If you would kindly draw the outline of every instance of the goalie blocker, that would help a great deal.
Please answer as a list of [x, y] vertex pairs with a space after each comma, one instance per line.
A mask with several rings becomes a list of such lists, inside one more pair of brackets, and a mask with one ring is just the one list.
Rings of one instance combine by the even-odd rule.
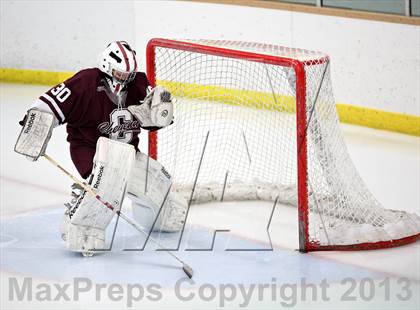
[[23, 126], [16, 143], [14, 151], [25, 156], [30, 160], [35, 161], [44, 154], [49, 140], [52, 134], [54, 119], [53, 114], [48, 112], [39, 110], [34, 108], [28, 110], [23, 122]]

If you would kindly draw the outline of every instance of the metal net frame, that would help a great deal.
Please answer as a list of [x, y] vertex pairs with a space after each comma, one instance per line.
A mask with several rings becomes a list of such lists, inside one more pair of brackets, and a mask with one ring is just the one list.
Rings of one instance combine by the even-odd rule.
[[300, 251], [329, 250], [368, 249], [392, 247], [416, 241], [420, 238], [420, 218], [415, 214], [383, 208], [367, 188], [350, 159], [340, 128], [332, 87], [329, 57], [320, 52], [256, 43], [228, 41], [151, 39], [147, 47], [147, 75], [152, 86], [161, 85], [169, 89], [174, 97], [174, 124], [158, 131], [149, 133], [149, 155], [160, 162], [172, 175], [174, 182], [173, 189], [183, 194], [194, 203], [214, 201], [271, 200], [298, 207], [299, 245]]

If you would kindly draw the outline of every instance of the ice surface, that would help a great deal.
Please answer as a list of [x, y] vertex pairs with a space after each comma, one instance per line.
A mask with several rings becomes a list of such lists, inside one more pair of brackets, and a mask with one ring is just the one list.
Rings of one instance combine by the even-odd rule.
[[[142, 246], [137, 234], [122, 222], [113, 251], [91, 258], [81, 258], [66, 251], [58, 233], [59, 220], [64, 209], [61, 204], [67, 200], [71, 181], [43, 159], [33, 163], [13, 152], [13, 147], [20, 129], [18, 123], [34, 98], [48, 87], [0, 84], [1, 190], [0, 194], [1, 234], [1, 281], [2, 307], [6, 303], [8, 279], [13, 276], [31, 276], [38, 281], [65, 281], [78, 276], [87, 276], [97, 283], [128, 283], [132, 282], [147, 283], [157, 282], [167, 289], [178, 279], [183, 276], [178, 264], [164, 253], [155, 251], [149, 246], [144, 252], [121, 251], [123, 247]], [[182, 250], [185, 246], [204, 249], [211, 245], [213, 234], [216, 229], [230, 230], [230, 233], [217, 233], [215, 240], [216, 251], [182, 251], [176, 252], [193, 267], [196, 275], [196, 289], [202, 283], [269, 283], [273, 277], [284, 283], [304, 277], [313, 283], [325, 278], [334, 283], [338, 283], [346, 277], [352, 277], [359, 281], [365, 277], [376, 279], [406, 277], [412, 280], [411, 284], [416, 298], [407, 303], [376, 303], [381, 308], [415, 308], [418, 303], [417, 289], [420, 278], [420, 247], [418, 243], [392, 249], [356, 252], [321, 252], [302, 255], [294, 250], [298, 247], [296, 209], [280, 204], [276, 206], [269, 229], [274, 251], [243, 252], [239, 251], [223, 251], [226, 247], [240, 248], [245, 246], [266, 249], [270, 246], [267, 231], [268, 220], [273, 208], [273, 203], [249, 201], [206, 204], [193, 207], [190, 212]], [[420, 213], [420, 138], [344, 125], [343, 130], [350, 154], [359, 172], [372, 192], [385, 207]], [[65, 128], [57, 128], [46, 151], [75, 174], [68, 151], [68, 144], [65, 140]], [[124, 307], [110, 301], [106, 304], [85, 304], [81, 301], [76, 306], [80, 308], [100, 308]], [[22, 303], [18, 308], [57, 308], [57, 305], [41, 303], [36, 306]], [[177, 235], [166, 236], [161, 240], [171, 246], [176, 245]], [[276, 303], [267, 302], [253, 307], [276, 307]], [[186, 308], [194, 304], [178, 303], [178, 307]], [[141, 143], [142, 150], [147, 150], [144, 138]], [[339, 305], [328, 304], [330, 308], [338, 309]], [[312, 303], [313, 307], [325, 309], [326, 305], [318, 306]], [[8, 308], [17, 306], [9, 303]]]

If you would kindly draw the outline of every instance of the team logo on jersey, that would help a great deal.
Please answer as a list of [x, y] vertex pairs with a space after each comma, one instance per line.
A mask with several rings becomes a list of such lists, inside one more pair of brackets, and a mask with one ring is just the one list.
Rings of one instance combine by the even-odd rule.
[[139, 132], [141, 123], [133, 117], [133, 116], [127, 109], [115, 109], [110, 115], [110, 122], [104, 122], [98, 125], [98, 129], [102, 134], [106, 134], [112, 139], [128, 143], [132, 140], [134, 132]]
[[138, 121], [134, 120], [133, 121], [125, 122], [118, 124], [113, 123], [115, 122], [105, 122], [101, 123], [98, 127], [98, 129], [101, 133], [110, 135], [111, 134], [115, 134], [123, 132], [126, 132], [138, 129], [140, 128], [140, 124]]

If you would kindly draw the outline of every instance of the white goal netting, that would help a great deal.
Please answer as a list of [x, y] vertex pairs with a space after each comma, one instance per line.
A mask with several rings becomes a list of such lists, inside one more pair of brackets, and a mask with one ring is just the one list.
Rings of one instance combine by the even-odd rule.
[[[173, 176], [176, 190], [184, 193], [188, 200], [192, 194], [193, 202], [206, 202], [216, 200], [276, 200], [280, 203], [299, 206], [300, 246], [307, 250], [359, 244], [389, 242], [393, 240], [418, 236], [420, 229], [420, 219], [417, 215], [395, 210], [384, 209], [371, 194], [358, 174], [348, 154], [340, 129], [332, 88], [329, 58], [322, 53], [270, 45], [223, 41], [185, 41], [180, 46], [148, 46], [154, 49], [154, 59], [148, 59], [149, 77], [158, 85], [163, 85], [172, 92], [175, 104], [175, 115], [174, 124], [157, 132], [157, 141], [152, 140], [152, 148], [157, 148], [157, 158]], [[297, 61], [302, 65], [303, 71], [296, 71]], [[298, 134], [305, 138], [298, 141]]]

